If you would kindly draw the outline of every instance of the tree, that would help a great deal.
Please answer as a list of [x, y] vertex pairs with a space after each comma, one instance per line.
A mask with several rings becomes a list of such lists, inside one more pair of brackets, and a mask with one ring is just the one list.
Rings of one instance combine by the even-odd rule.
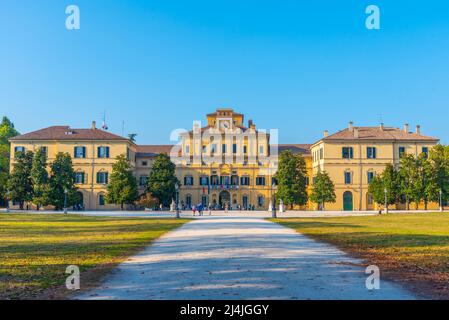
[[325, 203], [334, 203], [336, 200], [335, 190], [334, 185], [327, 172], [323, 171], [323, 172], [319, 171], [316, 176], [315, 179], [310, 197], [311, 201], [318, 204], [320, 210], [324, 210]]
[[145, 208], [151, 208], [155, 207], [158, 203], [158, 199], [153, 196], [150, 192], [146, 192], [140, 196], [136, 203], [139, 206]]
[[447, 201], [449, 194], [449, 147], [438, 144], [431, 149], [429, 155], [428, 162], [429, 160], [429, 168], [430, 172], [429, 176], [433, 182], [427, 187], [427, 191], [430, 201], [434, 201], [439, 203], [440, 197], [440, 190], [442, 197], [442, 201]]
[[292, 209], [294, 205], [305, 205], [308, 199], [306, 182], [307, 172], [305, 161], [303, 157], [299, 154], [295, 155], [289, 150], [285, 150], [279, 156], [279, 167], [274, 177], [277, 181], [277, 190], [276, 195], [278, 200], [282, 200], [285, 205], [290, 205]]
[[65, 190], [67, 190], [67, 206], [71, 206], [79, 201], [74, 181], [75, 174], [70, 155], [67, 153], [58, 152], [54, 161], [50, 165], [50, 172], [48, 196], [48, 203], [54, 206], [56, 211], [64, 208]]
[[406, 205], [406, 209], [409, 210], [410, 208], [410, 202], [413, 198], [413, 178], [412, 173], [414, 169], [415, 163], [415, 158], [412, 154], [407, 154], [402, 156], [399, 167], [398, 171], [399, 189], [400, 194], [405, 197]]
[[159, 154], [156, 158], [153, 165], [147, 180], [147, 184], [146, 191], [151, 192], [153, 196], [157, 198], [160, 203], [165, 206], [168, 206], [175, 195], [175, 184], [181, 185], [175, 174], [175, 164], [171, 162], [169, 156], [165, 154]]
[[10, 167], [10, 144], [8, 140], [13, 137], [19, 135], [19, 132], [15, 129], [13, 124], [7, 117], [3, 117], [3, 118], [0, 124], [0, 203], [4, 202], [6, 197], [7, 187], [9, 177]]
[[136, 178], [134, 176], [130, 164], [125, 155], [119, 155], [116, 159], [117, 161], [113, 164], [112, 168], [112, 172], [110, 182], [107, 187], [106, 202], [120, 205], [121, 210], [125, 209], [124, 208], [124, 204], [133, 204], [138, 197], [138, 190]]
[[26, 152], [18, 152], [15, 156], [15, 161], [11, 175], [8, 181], [8, 188], [10, 192], [10, 199], [15, 202], [18, 202], [20, 209], [24, 209], [24, 203], [32, 200], [33, 192], [33, 188], [32, 181], [30, 176], [31, 172], [33, 158], [33, 154], [30, 150]]
[[412, 168], [411, 177], [412, 181], [411, 190], [412, 198], [415, 203], [416, 210], [420, 203], [424, 201], [425, 209], [427, 209], [427, 205], [431, 194], [435, 188], [434, 181], [431, 176], [431, 169], [429, 161], [427, 156], [425, 153], [421, 153], [415, 160], [414, 165]]
[[385, 188], [387, 192], [387, 204], [390, 205], [395, 204], [399, 199], [399, 194], [400, 188], [398, 176], [398, 172], [397, 171], [392, 164], [387, 164], [384, 170], [380, 176], [374, 177], [369, 186], [368, 192], [372, 194], [375, 202], [379, 204], [385, 204]]
[[47, 162], [47, 158], [46, 153], [43, 149], [39, 149], [34, 155], [32, 163], [31, 173], [31, 179], [33, 187], [33, 197], [32, 201], [37, 207], [37, 211], [42, 206], [48, 205], [49, 186], [48, 183]]

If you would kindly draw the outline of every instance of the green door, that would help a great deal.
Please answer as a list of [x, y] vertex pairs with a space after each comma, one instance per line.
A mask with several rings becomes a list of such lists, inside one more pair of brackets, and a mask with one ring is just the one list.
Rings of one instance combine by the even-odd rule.
[[352, 211], [353, 209], [353, 196], [351, 192], [349, 191], [345, 191], [343, 195], [343, 210], [346, 211]]

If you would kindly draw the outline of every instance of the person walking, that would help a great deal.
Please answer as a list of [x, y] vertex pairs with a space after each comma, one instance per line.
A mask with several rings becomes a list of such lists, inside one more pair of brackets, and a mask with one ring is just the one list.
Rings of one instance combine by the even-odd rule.
[[192, 206], [193, 216], [195, 216], [196, 208], [196, 206], [194, 205]]

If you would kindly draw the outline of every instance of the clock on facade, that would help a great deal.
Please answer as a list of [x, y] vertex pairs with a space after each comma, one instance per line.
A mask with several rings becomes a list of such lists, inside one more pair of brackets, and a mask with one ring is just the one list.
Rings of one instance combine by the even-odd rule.
[[220, 128], [223, 129], [228, 129], [230, 128], [230, 124], [229, 121], [221, 121], [220, 124]]

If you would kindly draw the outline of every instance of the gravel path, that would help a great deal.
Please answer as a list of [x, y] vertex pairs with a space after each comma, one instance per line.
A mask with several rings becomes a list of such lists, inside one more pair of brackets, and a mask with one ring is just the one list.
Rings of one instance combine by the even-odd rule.
[[367, 290], [365, 286], [366, 274], [362, 261], [350, 257], [333, 246], [317, 242], [297, 233], [293, 230], [259, 218], [227, 217], [211, 217], [206, 219], [196, 219], [169, 233], [160, 238], [140, 253], [132, 257], [117, 267], [105, 280], [99, 288], [79, 295], [76, 299], [414, 299], [413, 295], [396, 285], [381, 279], [379, 290]]

